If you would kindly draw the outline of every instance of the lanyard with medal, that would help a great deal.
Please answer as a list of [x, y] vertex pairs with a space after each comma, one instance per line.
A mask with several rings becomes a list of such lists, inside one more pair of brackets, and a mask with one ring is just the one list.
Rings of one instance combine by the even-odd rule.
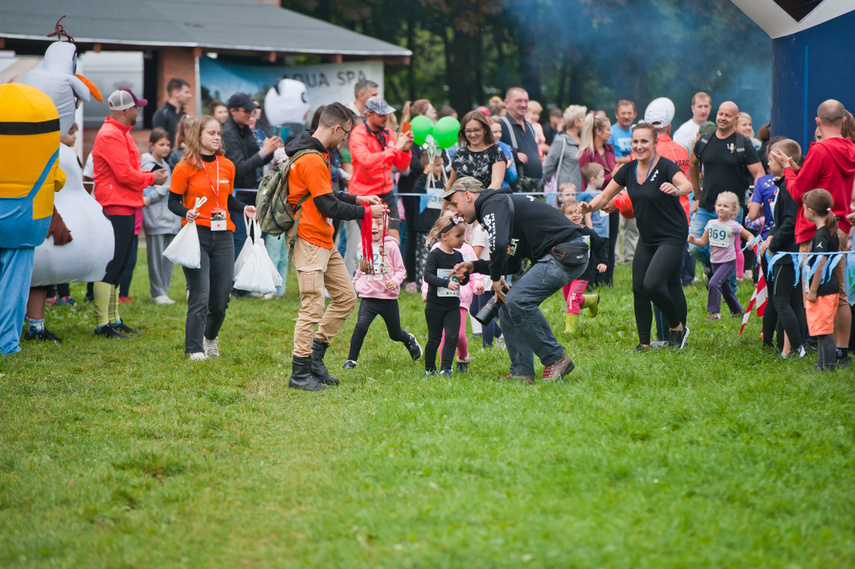
[[215, 160], [216, 164], [216, 185], [212, 182], [208, 173], [207, 168], [204, 168], [205, 175], [215, 196], [215, 205], [212, 206], [210, 212], [211, 223], [210, 225], [211, 231], [223, 231], [227, 230], [226, 211], [219, 205], [219, 185], [220, 179], [219, 160], [217, 156]]

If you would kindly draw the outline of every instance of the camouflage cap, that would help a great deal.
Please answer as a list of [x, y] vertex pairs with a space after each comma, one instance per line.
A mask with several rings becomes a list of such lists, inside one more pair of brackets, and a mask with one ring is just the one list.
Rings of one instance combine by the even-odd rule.
[[453, 194], [459, 191], [467, 191], [471, 193], [480, 193], [485, 189], [481, 182], [475, 178], [470, 176], [466, 176], [456, 180], [450, 188], [442, 194], [442, 199], [448, 199]]

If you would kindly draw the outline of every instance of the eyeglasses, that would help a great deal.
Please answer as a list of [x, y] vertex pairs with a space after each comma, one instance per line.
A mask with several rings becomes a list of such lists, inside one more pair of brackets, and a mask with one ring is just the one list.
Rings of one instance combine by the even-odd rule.
[[465, 129], [464, 132], [466, 134], [478, 134], [483, 132], [483, 128], [478, 128], [476, 129]]
[[343, 140], [348, 140], [352, 130], [353, 129], [349, 130], [345, 129], [343, 126], [339, 125], [338, 125], [341, 129], [341, 130], [345, 132], [345, 136], [344, 136]]

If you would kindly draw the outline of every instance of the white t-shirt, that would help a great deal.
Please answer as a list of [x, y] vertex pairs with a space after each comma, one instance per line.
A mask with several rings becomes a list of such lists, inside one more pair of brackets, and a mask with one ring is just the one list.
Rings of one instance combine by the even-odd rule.
[[700, 125], [694, 122], [691, 118], [690, 120], [682, 124], [672, 136], [672, 140], [687, 148], [689, 155], [691, 154], [696, 142], [696, 138], [699, 131]]
[[490, 260], [489, 247], [489, 233], [479, 224], [474, 226], [471, 233], [470, 244], [473, 248], [480, 245], [483, 248], [479, 256], [479, 260]]

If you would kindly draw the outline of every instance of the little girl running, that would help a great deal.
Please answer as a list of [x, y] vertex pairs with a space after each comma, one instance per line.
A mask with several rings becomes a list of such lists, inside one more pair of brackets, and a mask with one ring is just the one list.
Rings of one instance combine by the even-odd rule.
[[722, 192], [716, 200], [715, 209], [718, 219], [708, 221], [703, 235], [699, 239], [689, 234], [688, 243], [699, 246], [710, 245], [710, 259], [712, 267], [712, 275], [709, 281], [709, 290], [707, 308], [708, 314], [707, 321], [720, 320], [721, 300], [723, 296], [733, 316], [741, 316], [742, 308], [728, 278], [736, 271], [736, 259], [735, 240], [740, 236], [748, 242], [755, 236], [733, 219], [739, 208], [738, 196], [731, 192]]
[[418, 360], [422, 354], [422, 350], [414, 335], [408, 333], [401, 328], [398, 298], [406, 272], [396, 239], [386, 235], [385, 219], [375, 217], [372, 221], [372, 253], [368, 257], [361, 249], [358, 267], [352, 282], [356, 293], [361, 298], [357, 321], [353, 331], [348, 358], [343, 367], [348, 370], [356, 367], [359, 354], [369, 327], [377, 315], [381, 316], [385, 322], [390, 339], [404, 344], [413, 360]]
[[834, 204], [832, 195], [824, 189], [815, 189], [805, 193], [802, 199], [806, 219], [815, 224], [817, 229], [810, 245], [810, 252], [820, 254], [811, 256], [806, 260], [804, 283], [807, 301], [805, 305], [809, 333], [817, 338], [817, 372], [834, 371], [836, 364], [836, 344], [834, 340], [834, 320], [838, 305], [839, 285], [832, 271], [824, 271], [825, 267], [833, 257], [821, 253], [831, 253], [839, 251], [839, 240], [837, 234], [837, 219], [832, 210]]
[[587, 242], [591, 253], [586, 270], [579, 278], [569, 283], [562, 288], [567, 307], [567, 312], [565, 318], [565, 333], [575, 333], [581, 309], [588, 309], [590, 317], [594, 317], [598, 314], [599, 295], [594, 292], [584, 293], [594, 281], [594, 266], [601, 275], [607, 270], [607, 240], [599, 236], [594, 229], [584, 225], [583, 214], [578, 211], [578, 203], [575, 198], [565, 200], [561, 208], [562, 213], [571, 221], [582, 227], [583, 240]]
[[[481, 274], [472, 274], [467, 284], [460, 286], [460, 311], [461, 315], [459, 332], [457, 344], [457, 359], [456, 370], [463, 372], [468, 371], [468, 367], [473, 358], [469, 354], [469, 346], [466, 331], [467, 316], [475, 296], [485, 293]], [[472, 246], [466, 242], [466, 232], [464, 229], [464, 242], [455, 249], [462, 254], [465, 261], [476, 261], [478, 256]], [[423, 280], [422, 285], [423, 301], [427, 298], [428, 287], [427, 282]], [[438, 349], [442, 352], [445, 340], [445, 333]], [[439, 246], [438, 242], [433, 245], [432, 250]]]
[[428, 254], [425, 266], [424, 279], [428, 286], [425, 313], [429, 336], [425, 349], [425, 375], [436, 375], [436, 353], [444, 333], [446, 338], [441, 355], [441, 368], [440, 375], [452, 375], [452, 362], [457, 345], [458, 333], [460, 326], [460, 286], [468, 283], [468, 275], [459, 281], [452, 273], [455, 265], [464, 261], [463, 255], [454, 249], [461, 247], [464, 237], [465, 223], [448, 216], [442, 216], [435, 224], [429, 235], [429, 243], [438, 239], [439, 245]]

